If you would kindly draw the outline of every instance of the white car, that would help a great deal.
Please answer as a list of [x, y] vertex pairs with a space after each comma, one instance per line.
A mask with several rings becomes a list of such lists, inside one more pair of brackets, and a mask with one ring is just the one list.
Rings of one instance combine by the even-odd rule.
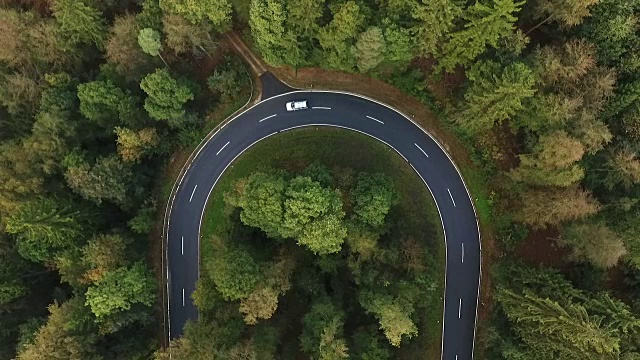
[[307, 100], [296, 100], [298, 101], [294, 101], [288, 102], [286, 103], [286, 107], [287, 111], [294, 111], [299, 110], [308, 109], [307, 102]]

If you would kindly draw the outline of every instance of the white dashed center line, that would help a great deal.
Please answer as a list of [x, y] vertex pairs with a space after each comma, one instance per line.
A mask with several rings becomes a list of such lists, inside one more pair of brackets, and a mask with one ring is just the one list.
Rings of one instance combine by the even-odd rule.
[[191, 202], [195, 193], [196, 189], [197, 189], [197, 185], [195, 185], [195, 186], [190, 197], [189, 202]]
[[318, 109], [327, 110], [331, 110], [331, 108], [329, 107], [322, 107], [318, 106], [316, 107], [312, 107], [312, 109]]
[[185, 304], [185, 291], [183, 287], [182, 292], [182, 305], [184, 308]]
[[461, 318], [461, 304], [462, 300], [460, 298], [459, 301], [459, 316], [457, 317]]
[[416, 143], [413, 144], [428, 158], [429, 157], [427, 153]]
[[181, 240], [181, 254], [184, 255], [184, 238], [182, 235]]
[[271, 115], [260, 120], [258, 121], [261, 122], [262, 122], [266, 120], [277, 116], [277, 114], [272, 114], [274, 115]]
[[380, 123], [383, 124], [384, 124], [384, 122], [379, 120], [375, 118], [370, 116], [365, 116], [368, 118], [375, 121]]
[[449, 194], [452, 201], [454, 207], [456, 207], [456, 204], [454, 199], [449, 188], [447, 190]]
[[225, 147], [229, 145], [230, 142], [227, 142], [216, 154], [216, 155], [220, 155], [219, 154]]

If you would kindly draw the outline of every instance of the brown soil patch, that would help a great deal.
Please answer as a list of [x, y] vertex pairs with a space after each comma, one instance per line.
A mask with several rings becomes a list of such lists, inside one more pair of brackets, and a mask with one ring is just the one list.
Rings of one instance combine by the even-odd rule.
[[516, 255], [526, 263], [533, 266], [543, 266], [550, 267], [561, 270], [565, 270], [569, 265], [568, 256], [569, 258], [569, 249], [560, 247], [555, 239], [559, 237], [558, 229], [552, 228], [540, 230], [531, 230], [529, 234], [520, 247], [516, 250]]

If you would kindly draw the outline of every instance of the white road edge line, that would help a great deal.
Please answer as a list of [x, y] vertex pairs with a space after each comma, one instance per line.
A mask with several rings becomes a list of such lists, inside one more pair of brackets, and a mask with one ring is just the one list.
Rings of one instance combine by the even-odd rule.
[[197, 183], [194, 188], [190, 197], [189, 202], [193, 201], [192, 200], [194, 195], [197, 188]]
[[331, 108], [329, 107], [322, 107], [318, 106], [316, 107], [312, 107], [312, 109], [318, 109], [327, 110], [331, 110]]
[[464, 263], [464, 243], [460, 244], [462, 245], [462, 263]]
[[449, 194], [452, 201], [454, 207], [456, 207], [456, 204], [451, 192], [449, 188], [447, 188], [447, 190]]
[[[471, 359], [474, 359], [473, 352], [475, 349], [475, 340], [477, 328], [478, 308], [480, 293], [480, 284], [482, 280], [482, 247], [478, 216], [471, 194], [460, 170], [442, 144], [436, 138], [417, 123], [412, 118], [396, 108], [367, 96], [346, 91], [326, 90], [316, 90], [313, 92], [340, 94], [344, 94], [373, 102], [399, 114], [411, 122], [426, 135], [431, 138], [447, 157], [455, 169], [463, 183], [474, 213], [476, 222], [476, 227], [478, 235], [478, 242], [480, 250], [479, 275], [478, 277], [474, 327], [474, 333]], [[443, 335], [445, 331], [445, 321], [444, 321], [446, 305], [446, 272], [448, 269], [448, 262], [445, 260], [445, 274], [444, 278], [445, 290], [443, 314], [442, 329]], [[444, 352], [444, 334], [441, 340], [441, 360], [442, 360]], [[298, 89], [287, 94], [297, 93], [305, 93], [310, 91]], [[263, 101], [268, 101], [286, 94], [281, 94]], [[445, 245], [445, 257], [448, 259], [447, 250]], [[445, 244], [447, 243], [445, 231]], [[439, 214], [441, 218], [441, 222], [443, 217]]]
[[184, 308], [185, 304], [185, 291], [183, 287], [182, 292], [182, 305]]
[[413, 144], [428, 158], [429, 157], [427, 153], [416, 143]]
[[384, 125], [384, 122], [377, 119], [373, 117], [367, 115], [366, 117], [370, 119], [380, 123]]
[[216, 154], [216, 155], [220, 155], [219, 154], [225, 147], [229, 145], [230, 142], [227, 142]]
[[461, 307], [462, 299], [459, 299], [459, 320], [461, 317]]
[[182, 236], [181, 239], [181, 254], [184, 255], [184, 236]]
[[[464, 186], [474, 212], [478, 237], [478, 242], [480, 249], [479, 276], [478, 277], [473, 340], [472, 347], [472, 360], [475, 347], [475, 340], [477, 328], [478, 308], [480, 294], [480, 286], [482, 279], [482, 247], [478, 216], [470, 191], [465, 182], [461, 172], [449, 154], [436, 138], [417, 123], [413, 119], [396, 108], [367, 96], [346, 91], [324, 90], [317, 90], [314, 92], [339, 94], [343, 94], [367, 100], [389, 109], [399, 114], [411, 122], [426, 135], [431, 138], [447, 157], [457, 172]], [[214, 137], [217, 133], [234, 120], [261, 104], [265, 102], [279, 98], [288, 94], [309, 92], [309, 90], [298, 89], [286, 94], [280, 94], [270, 98], [262, 100], [241, 112], [234, 114], [231, 120], [227, 121], [210, 136], [207, 136], [208, 139], [200, 146], [192, 162], [188, 164], [187, 171], [184, 171], [176, 189], [178, 190], [188, 170], [199, 154]], [[444, 278], [445, 289], [442, 327], [443, 335], [441, 339], [441, 360], [444, 352], [444, 344], [446, 297], [446, 288], [447, 280], [445, 275]], [[171, 335], [169, 281], [167, 281], [167, 310], [168, 316], [167, 320], [169, 337], [168, 338], [170, 343]], [[167, 222], [166, 230], [167, 234], [168, 232], [173, 204], [178, 191], [174, 191], [174, 196], [170, 201], [168, 217], [165, 210], [165, 216], [169, 218]], [[442, 215], [439, 210], [439, 214], [443, 228], [445, 245], [447, 241]], [[425, 184], [433, 196], [433, 193], [424, 179], [422, 179]], [[169, 279], [169, 266], [167, 260], [167, 279]], [[448, 268], [448, 262], [445, 260], [445, 274]], [[445, 246], [445, 259], [448, 259], [447, 251], [447, 247]], [[198, 235], [198, 257], [200, 239]], [[265, 137], [269, 137], [278, 133], [276, 132]], [[207, 200], [213, 188], [213, 186], [207, 197]], [[163, 229], [163, 238], [165, 235], [165, 229]], [[200, 271], [200, 267], [198, 263], [198, 274]], [[202, 220], [202, 215], [200, 221], [200, 227]]]
[[258, 121], [260, 123], [266, 120], [277, 116], [277, 114], [273, 114]]

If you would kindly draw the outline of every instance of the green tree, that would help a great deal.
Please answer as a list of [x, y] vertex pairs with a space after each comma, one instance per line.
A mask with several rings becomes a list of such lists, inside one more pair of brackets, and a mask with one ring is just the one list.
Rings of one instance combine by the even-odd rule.
[[149, 28], [144, 28], [139, 31], [138, 36], [138, 43], [143, 52], [150, 55], [154, 57], [159, 57], [165, 64], [168, 68], [168, 65], [164, 59], [161, 54], [162, 48], [161, 38], [160, 33], [156, 30]]
[[0, 104], [4, 106], [11, 115], [18, 117], [27, 117], [32, 116], [43, 88], [36, 80], [32, 78], [30, 74], [21, 73], [17, 73], [7, 74], [3, 76], [4, 87], [0, 87]]
[[367, 260], [371, 258], [379, 252], [378, 242], [380, 235], [379, 229], [373, 229], [369, 226], [363, 225], [363, 223], [356, 223], [350, 222], [347, 226], [348, 230], [346, 240], [351, 252], [358, 255], [358, 259]]
[[49, 261], [54, 257], [56, 252], [72, 246], [80, 239], [83, 233], [80, 211], [72, 208], [70, 204], [59, 199], [47, 198], [42, 198], [24, 204], [17, 212], [6, 218], [6, 232], [17, 236], [17, 246], [19, 253], [25, 258], [37, 262]]
[[99, 204], [104, 200], [112, 201], [118, 204], [124, 204], [126, 200], [126, 194], [130, 179], [132, 175], [131, 169], [127, 166], [115, 156], [111, 156], [98, 159], [92, 167], [87, 162], [82, 162], [68, 168], [65, 173], [65, 177], [69, 186], [76, 192], [86, 199]]
[[46, 323], [37, 332], [32, 342], [26, 345], [17, 356], [17, 360], [101, 360], [96, 347], [97, 337], [92, 330], [91, 315], [84, 306], [81, 297], [74, 297], [61, 305], [53, 304], [49, 306], [49, 316]]
[[260, 228], [270, 237], [278, 237], [279, 235], [284, 212], [283, 204], [284, 198], [284, 190], [286, 186], [285, 180], [280, 176], [269, 175], [262, 173], [255, 173], [246, 180], [237, 184], [236, 187], [239, 196], [237, 202], [232, 201], [228, 195], [226, 200], [232, 204], [241, 207], [240, 219], [246, 225]]
[[16, 141], [7, 141], [0, 144], [0, 172], [0, 212], [5, 214], [14, 210], [19, 206], [20, 202], [43, 192], [44, 174], [34, 162], [31, 154], [25, 151], [23, 145]]
[[386, 45], [385, 59], [390, 62], [398, 64], [402, 68], [406, 67], [413, 58], [417, 52], [414, 47], [412, 41], [414, 40], [410, 29], [402, 28], [395, 25], [390, 25], [384, 31], [384, 38]]
[[343, 221], [344, 214], [339, 192], [324, 188], [320, 184], [307, 177], [298, 176], [290, 181], [285, 192], [284, 213], [282, 226], [280, 232], [282, 236], [297, 238], [299, 244], [304, 245], [317, 254], [325, 254], [339, 252], [347, 232], [346, 227]]
[[247, 297], [242, 299], [240, 306], [240, 312], [245, 313], [244, 320], [248, 325], [255, 325], [259, 319], [270, 319], [277, 309], [279, 293], [275, 290], [269, 287], [258, 287], [251, 292]]
[[136, 214], [132, 219], [128, 221], [128, 225], [131, 230], [135, 233], [145, 235], [149, 234], [152, 230], [155, 225], [156, 215], [157, 211], [157, 207], [155, 201], [147, 201], [143, 206], [139, 208]]
[[600, 0], [568, 0], [564, 1], [542, 0], [535, 0], [533, 8], [533, 14], [534, 18], [541, 21], [528, 31], [529, 32], [550, 21], [556, 22], [563, 27], [572, 27], [581, 23], [585, 17], [589, 17], [590, 13], [589, 9], [592, 5], [597, 4]]
[[124, 267], [105, 272], [102, 277], [89, 288], [86, 293], [86, 305], [89, 306], [93, 314], [97, 317], [98, 321], [122, 311], [130, 310], [132, 306], [139, 304], [146, 306], [152, 306], [155, 300], [155, 283], [152, 275], [143, 263], [137, 263], [129, 267]]
[[229, 29], [231, 24], [231, 14], [232, 8], [229, 0], [160, 0], [160, 6], [165, 12], [174, 13], [182, 16], [193, 24], [197, 24], [202, 22], [208, 20], [215, 26], [218, 31], [223, 32]]
[[365, 73], [373, 69], [383, 61], [386, 50], [385, 38], [381, 29], [377, 27], [371, 27], [360, 34], [352, 51], [356, 59], [358, 68], [360, 72]]
[[463, 12], [462, 6], [456, 0], [435, 0], [429, 1], [423, 0], [421, 4], [416, 5], [411, 15], [419, 22], [414, 29], [418, 54], [425, 56], [431, 56], [438, 57], [441, 53], [440, 47], [449, 37], [455, 26], [456, 22], [461, 16]]
[[127, 128], [116, 127], [115, 132], [117, 136], [117, 144], [118, 152], [124, 161], [131, 162], [139, 162], [142, 157], [152, 152], [154, 148], [159, 144], [160, 138], [154, 128], [145, 128], [138, 131], [137, 132]]
[[23, 140], [22, 146], [25, 152], [30, 154], [31, 159], [42, 172], [46, 174], [53, 174], [60, 170], [62, 160], [76, 140], [77, 132], [77, 127], [75, 123], [68, 120], [69, 113], [64, 112], [41, 112], [36, 115], [33, 125], [31, 136]]
[[0, 9], [0, 47], [0, 60], [13, 69], [19, 70], [25, 74], [30, 74], [34, 80], [40, 78], [43, 71], [58, 71], [66, 66], [70, 66], [78, 60], [80, 53], [68, 51], [59, 35], [55, 21], [51, 19], [43, 19], [34, 12], [30, 11], [18, 11], [11, 9]]
[[88, 269], [84, 275], [85, 282], [97, 282], [104, 278], [108, 272], [117, 270], [119, 268], [126, 265], [126, 249], [127, 241], [120, 235], [111, 234], [109, 235], [99, 235], [90, 240], [82, 249], [83, 260], [86, 264]]
[[572, 251], [572, 258], [575, 260], [585, 260], [598, 267], [607, 269], [616, 265], [621, 257], [627, 253], [622, 238], [603, 223], [598, 222], [572, 224], [565, 227], [559, 240], [561, 244], [570, 246]]
[[640, 159], [638, 159], [637, 154], [629, 148], [625, 147], [617, 151], [607, 154], [607, 158], [605, 164], [603, 182], [608, 189], [612, 189], [617, 186], [621, 186], [626, 189], [630, 188], [634, 185], [640, 183]]
[[226, 249], [213, 260], [210, 264], [209, 271], [218, 291], [220, 292], [225, 300], [238, 300], [246, 297], [250, 295], [258, 282], [262, 279], [262, 274], [258, 265], [254, 261], [250, 254], [245, 249], [238, 247]]
[[181, 54], [189, 52], [196, 53], [200, 50], [210, 56], [210, 52], [215, 49], [216, 44], [210, 34], [211, 28], [208, 23], [204, 23], [196, 25], [192, 24], [179, 15], [170, 14], [163, 17], [163, 28], [166, 35], [166, 40], [167, 46], [173, 50], [177, 54]]
[[318, 255], [324, 255], [339, 252], [347, 234], [346, 226], [342, 218], [345, 214], [341, 212], [340, 213], [325, 216], [311, 222], [307, 225], [298, 237], [298, 244], [307, 246], [312, 252]]
[[399, 201], [399, 195], [391, 179], [386, 175], [379, 173], [370, 174], [366, 173], [360, 173], [358, 179], [357, 186], [353, 192], [354, 206], [354, 211], [358, 219], [364, 223], [375, 227], [379, 227], [385, 224], [385, 217], [388, 213], [391, 207]]
[[242, 64], [229, 57], [223, 64], [217, 67], [212, 76], [207, 79], [207, 84], [210, 90], [221, 95], [221, 101], [224, 102], [231, 100], [241, 92], [243, 87], [247, 85], [249, 81], [247, 73]]
[[258, 319], [268, 319], [272, 317], [276, 310], [278, 305], [278, 297], [285, 294], [291, 287], [291, 278], [295, 265], [295, 259], [290, 256], [281, 256], [277, 262], [267, 264], [263, 266], [263, 270], [264, 276], [251, 293], [247, 297], [242, 299], [240, 305], [240, 312], [244, 314], [244, 319], [245, 323], [252, 325], [256, 324]]
[[522, 195], [522, 206], [516, 215], [517, 219], [522, 222], [535, 228], [544, 228], [550, 225], [557, 225], [565, 221], [581, 219], [597, 213], [601, 207], [599, 203], [594, 199], [590, 193], [577, 187], [567, 187], [569, 188], [537, 189], [526, 190]]
[[620, 351], [620, 340], [613, 329], [607, 327], [595, 316], [591, 316], [583, 306], [576, 304], [570, 304], [564, 305], [549, 299], [540, 298], [534, 295], [524, 294], [517, 294], [509, 290], [502, 289], [498, 292], [497, 297], [499, 303], [512, 323], [518, 335], [531, 350], [535, 351], [540, 359], [551, 359], [555, 358], [572, 359], [581, 359], [598, 354], [616, 358]]
[[534, 185], [569, 186], [581, 180], [584, 175], [584, 170], [577, 163], [582, 157], [585, 151], [584, 147], [578, 140], [571, 138], [565, 131], [557, 131], [541, 137], [532, 154], [519, 155], [520, 165], [511, 171], [510, 175], [512, 179]]
[[106, 36], [106, 29], [105, 22], [100, 11], [91, 6], [86, 4], [83, 0], [54, 0], [51, 6], [52, 12], [59, 26], [61, 32], [72, 44], [79, 43], [93, 43], [101, 49]]
[[352, 335], [352, 352], [351, 356], [355, 359], [362, 360], [371, 360], [375, 359], [380, 360], [387, 360], [392, 359], [392, 353], [386, 344], [384, 338], [381, 338], [375, 328], [370, 328], [368, 329], [359, 329]]
[[312, 180], [319, 183], [323, 187], [327, 188], [332, 186], [334, 182], [333, 177], [329, 169], [325, 166], [316, 162], [309, 165], [302, 171], [301, 176], [308, 177]]
[[[24, 278], [25, 272], [29, 270], [27, 264], [14, 249], [7, 249], [5, 248], [0, 256], [0, 306], [3, 306], [29, 293], [29, 284]], [[1, 241], [5, 241], [4, 236]]]
[[535, 94], [535, 78], [531, 70], [523, 63], [515, 62], [503, 68], [497, 63], [490, 61], [480, 61], [473, 65], [466, 75], [472, 83], [465, 93], [465, 102], [453, 120], [471, 133], [479, 133], [489, 130], [497, 123], [511, 118], [524, 107], [522, 102]]
[[329, 24], [321, 28], [318, 34], [318, 40], [323, 50], [326, 57], [322, 65], [338, 70], [353, 71], [356, 61], [352, 53], [351, 48], [365, 22], [365, 19], [360, 7], [355, 1], [347, 1], [334, 8], [333, 13], [333, 18]]
[[162, 22], [163, 12], [159, 0], [142, 0], [142, 11], [135, 16], [141, 28], [151, 28], [158, 31], [162, 30]]
[[363, 290], [360, 294], [360, 303], [367, 313], [374, 315], [379, 320], [380, 328], [392, 346], [399, 347], [403, 336], [410, 338], [418, 335], [418, 331], [417, 327], [411, 318], [411, 316], [414, 311], [413, 306], [406, 304], [400, 299], [394, 299], [392, 296]]
[[110, 128], [115, 125], [114, 118], [119, 118], [121, 122], [131, 122], [133, 114], [137, 105], [136, 99], [127, 91], [125, 91], [116, 86], [111, 81], [108, 80], [104, 81], [94, 81], [78, 85], [78, 98], [80, 101], [80, 112], [87, 118], [94, 121], [103, 126]]
[[22, 66], [29, 61], [28, 39], [24, 36], [28, 27], [28, 20], [34, 16], [31, 13], [23, 14], [15, 10], [2, 8], [0, 11], [0, 23], [2, 27], [0, 33], [0, 60], [12, 67]]
[[332, 360], [348, 358], [348, 350], [343, 333], [344, 319], [345, 315], [344, 312], [338, 309], [326, 299], [321, 299], [314, 302], [310, 310], [302, 319], [303, 329], [300, 339], [302, 349], [315, 359], [326, 360]]
[[604, 148], [606, 144], [610, 143], [613, 139], [613, 135], [610, 130], [608, 125], [606, 124], [600, 119], [596, 117], [597, 115], [584, 110], [579, 112], [579, 116], [570, 124], [569, 130], [571, 135], [576, 137], [582, 144], [588, 154], [595, 154]]
[[583, 40], [574, 39], [555, 46], [548, 46], [536, 49], [532, 55], [532, 61], [537, 74], [541, 82], [545, 86], [556, 86], [560, 91], [565, 86], [576, 83], [596, 67], [596, 55], [594, 46]]
[[439, 61], [435, 71], [443, 70], [450, 72], [460, 65], [465, 66], [471, 63], [486, 50], [487, 46], [497, 47], [500, 39], [509, 35], [514, 29], [514, 24], [517, 20], [515, 13], [519, 12], [524, 2], [516, 2], [512, 0], [493, 0], [487, 3], [476, 2], [465, 10], [462, 16], [466, 22], [463, 29], [450, 34], [447, 41], [442, 45], [441, 53], [436, 57]]
[[329, 189], [322, 187], [319, 182], [314, 181], [308, 177], [298, 176], [289, 181], [288, 185], [285, 191], [283, 226], [281, 230], [285, 237], [293, 237], [304, 229], [304, 227], [314, 219], [326, 214], [332, 209], [341, 208], [341, 203], [337, 194]]
[[637, 1], [612, 0], [600, 0], [586, 10], [592, 15], [585, 18], [583, 23], [579, 30], [582, 35], [597, 47], [598, 57], [601, 63], [610, 66], [616, 66], [626, 73], [637, 69], [625, 67], [625, 58], [633, 58], [635, 50], [638, 46], [636, 32], [638, 21], [634, 12], [637, 7]]
[[105, 44], [105, 56], [108, 62], [115, 65], [115, 70], [121, 75], [125, 76], [128, 80], [139, 81], [145, 73], [149, 72], [152, 64], [151, 58], [142, 49], [138, 43], [137, 39], [140, 29], [138, 23], [133, 15], [124, 15], [115, 19]]
[[286, 13], [284, 4], [276, 0], [256, 0], [251, 2], [249, 24], [258, 49], [266, 63], [276, 66], [287, 65], [297, 67], [302, 61], [302, 55], [299, 50], [297, 37], [285, 28]]
[[286, 9], [287, 17], [286, 21], [288, 25], [287, 28], [293, 29], [295, 33], [300, 34], [308, 38], [314, 38], [319, 28], [318, 22], [322, 17], [325, 6], [326, 0], [291, 0], [286, 2]]
[[187, 101], [194, 99], [194, 94], [188, 86], [182, 85], [172, 78], [169, 72], [165, 69], [157, 69], [154, 73], [147, 75], [140, 84], [140, 86], [148, 96], [145, 101], [144, 107], [152, 118], [159, 120], [168, 120], [170, 124], [178, 124], [185, 114], [184, 106]]
[[45, 74], [44, 79], [47, 86], [42, 93], [40, 100], [39, 107], [40, 112], [67, 114], [73, 111], [77, 106], [77, 85], [69, 74], [63, 72], [61, 73], [57, 73]]

